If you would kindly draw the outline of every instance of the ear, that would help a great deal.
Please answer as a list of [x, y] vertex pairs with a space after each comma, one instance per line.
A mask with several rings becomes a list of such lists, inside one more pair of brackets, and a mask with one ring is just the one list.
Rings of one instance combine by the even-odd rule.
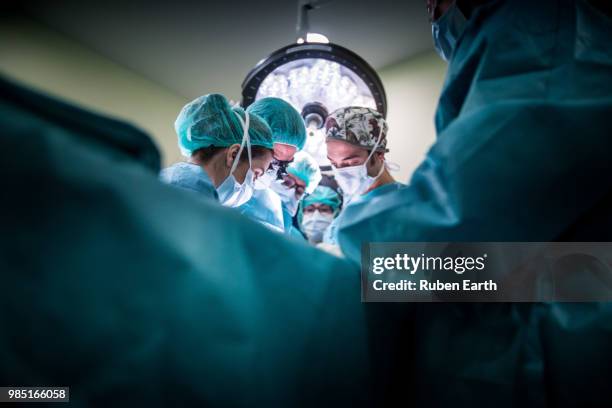
[[384, 158], [385, 152], [375, 152], [372, 156], [370, 160], [370, 165], [372, 166], [376, 164], [376, 162], [380, 162], [384, 161]]
[[240, 145], [238, 144], [234, 144], [230, 146], [229, 146], [226, 152], [225, 161], [226, 167], [231, 168], [233, 164], [237, 157], [238, 152], [240, 149]]

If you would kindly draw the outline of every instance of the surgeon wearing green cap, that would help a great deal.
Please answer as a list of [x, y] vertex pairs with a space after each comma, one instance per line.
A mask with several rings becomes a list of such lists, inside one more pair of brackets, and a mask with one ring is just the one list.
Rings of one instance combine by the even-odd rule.
[[280, 196], [284, 209], [293, 217], [297, 212], [299, 204], [305, 193], [309, 194], [316, 188], [320, 181], [322, 176], [317, 162], [306, 152], [299, 152], [295, 154], [294, 160], [287, 168], [287, 174], [280, 179], [276, 180], [271, 184], [270, 188]]
[[216, 198], [225, 206], [237, 207], [248, 201], [252, 197], [255, 181], [265, 173], [272, 160], [272, 133], [267, 123], [253, 113], [247, 113], [240, 108], [232, 107], [224, 96], [217, 94], [210, 94], [198, 98], [186, 105], [180, 112], [175, 124], [179, 148], [189, 161], [175, 164], [163, 170], [160, 175], [162, 180], [172, 185], [200, 193], [203, 197]]
[[301, 230], [311, 244], [318, 244], [322, 242], [324, 232], [329, 226], [340, 211], [342, 203], [342, 198], [338, 191], [338, 187], [332, 177], [328, 176], [323, 176], [321, 182], [313, 192], [304, 197], [300, 205], [298, 212], [298, 223]]
[[295, 153], [303, 149], [306, 139], [306, 132], [303, 120], [299, 112], [289, 103], [283, 99], [272, 97], [268, 97], [257, 100], [247, 108], [248, 112], [253, 113], [264, 119], [271, 129], [273, 134], [274, 150], [274, 164], [277, 166], [285, 166], [293, 160]]
[[[282, 196], [283, 192], [290, 192], [281, 184], [291, 181], [287, 169], [294, 159], [297, 152], [301, 150], [305, 144], [306, 134], [304, 122], [298, 111], [287, 102], [279, 98], [269, 97], [260, 99], [248, 107], [247, 111], [260, 117], [271, 127], [273, 139], [273, 161], [267, 172], [258, 181], [252, 199], [240, 207], [241, 213], [279, 232], [285, 232], [292, 235], [292, 216], [297, 208], [297, 201], [288, 199], [288, 195]], [[292, 180], [300, 184], [300, 180]]]
[[283, 216], [285, 231], [291, 235], [299, 235], [293, 226], [293, 220], [297, 213], [301, 201], [306, 194], [311, 194], [318, 185], [322, 177], [318, 164], [307, 152], [299, 152], [295, 154], [294, 160], [287, 168], [287, 174], [280, 179], [272, 183], [271, 188], [280, 198], [282, 203]]

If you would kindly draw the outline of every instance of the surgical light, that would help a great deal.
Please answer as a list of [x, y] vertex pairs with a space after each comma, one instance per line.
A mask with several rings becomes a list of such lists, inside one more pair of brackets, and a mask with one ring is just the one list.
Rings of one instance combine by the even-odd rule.
[[247, 75], [242, 84], [242, 105], [246, 108], [256, 100], [267, 97], [277, 97], [286, 100], [300, 112], [305, 120], [308, 135], [305, 150], [313, 155], [322, 167], [329, 165], [326, 155], [323, 125], [328, 114], [342, 107], [353, 106], [369, 107], [378, 111], [386, 117], [387, 104], [385, 90], [379, 77], [371, 66], [357, 54], [341, 46], [331, 43], [323, 34], [309, 32], [307, 11], [319, 7], [323, 2], [300, 1], [298, 16], [298, 43], [293, 43], [274, 52], [255, 66]]
[[[325, 44], [329, 43], [329, 39], [324, 35], [319, 33], [307, 33], [306, 36], [306, 42], [311, 43], [325, 43]], [[297, 41], [298, 44], [302, 44], [305, 42], [303, 38], [299, 37]]]

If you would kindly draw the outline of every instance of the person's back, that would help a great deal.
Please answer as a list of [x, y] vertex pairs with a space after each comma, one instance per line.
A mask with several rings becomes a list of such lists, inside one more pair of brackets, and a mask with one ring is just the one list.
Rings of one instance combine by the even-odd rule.
[[[407, 185], [369, 207], [367, 219], [346, 207], [338, 240], [345, 254], [358, 263], [363, 237], [371, 242], [594, 241], [612, 241], [612, 143], [609, 120], [612, 109], [612, 89], [611, 20], [586, 1], [492, 1], [471, 12], [450, 56], [450, 64], [435, 119], [439, 137]], [[412, 326], [419, 335], [412, 349], [417, 377], [415, 399], [420, 403], [444, 406], [468, 401], [475, 406], [588, 406], [610, 401], [607, 379], [611, 362], [609, 322], [612, 317], [611, 304], [550, 304], [512, 304], [431, 305], [415, 308]], [[436, 375], [436, 383], [426, 380]]]
[[[0, 383], [7, 385], [69, 385], [71, 403], [80, 406], [333, 406], [348, 401], [357, 405], [362, 398], [368, 361], [365, 340], [357, 270], [304, 244], [294, 243], [222, 206], [158, 181], [159, 155], [150, 139], [138, 130], [24, 90], [0, 79], [1, 159], [9, 176], [5, 179], [0, 223], [3, 233], [0, 261], [3, 288], [0, 343]], [[291, 260], [278, 257], [278, 253], [292, 253]], [[37, 161], [22, 160], [37, 154]]]
[[[612, 186], [608, 116], [612, 108], [612, 58], [608, 52], [610, 20], [583, 1], [562, 3], [544, 2], [536, 10], [522, 2], [495, 2], [478, 8], [468, 21], [451, 60], [435, 119], [439, 138], [412, 177], [408, 187], [394, 193], [371, 210], [371, 217], [365, 220], [351, 216], [349, 208], [344, 218], [350, 220], [341, 228], [339, 240], [344, 251], [354, 260], [359, 261], [360, 237], [369, 236], [371, 241], [454, 241], [458, 240], [521, 241], [547, 241], [566, 239], [610, 240], [612, 232], [612, 222], [606, 208]], [[589, 222], [589, 211], [600, 213], [597, 223]]]
[[218, 195], [216, 190], [209, 177], [202, 167], [194, 163], [184, 162], [178, 162], [164, 169], [160, 172], [160, 180], [168, 184], [173, 185], [198, 194], [201, 198], [218, 200]]

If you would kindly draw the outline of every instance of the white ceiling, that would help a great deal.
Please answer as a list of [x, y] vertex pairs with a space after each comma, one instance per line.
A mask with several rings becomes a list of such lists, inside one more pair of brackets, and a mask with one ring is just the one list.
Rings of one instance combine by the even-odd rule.
[[[249, 70], [260, 60], [275, 50], [294, 41], [297, 7], [297, 0], [172, 1], [167, 2], [112, 0], [57, 0], [52, 2], [29, 2], [25, 7], [29, 15], [51, 27], [77, 40], [101, 54], [181, 95], [191, 99], [205, 93], [220, 92], [238, 100], [240, 96], [240, 85]], [[430, 27], [427, 18], [424, 0], [334, 0], [323, 8], [310, 12], [311, 31], [320, 32], [328, 36], [331, 41], [344, 46], [358, 53], [377, 69], [432, 48]]]

